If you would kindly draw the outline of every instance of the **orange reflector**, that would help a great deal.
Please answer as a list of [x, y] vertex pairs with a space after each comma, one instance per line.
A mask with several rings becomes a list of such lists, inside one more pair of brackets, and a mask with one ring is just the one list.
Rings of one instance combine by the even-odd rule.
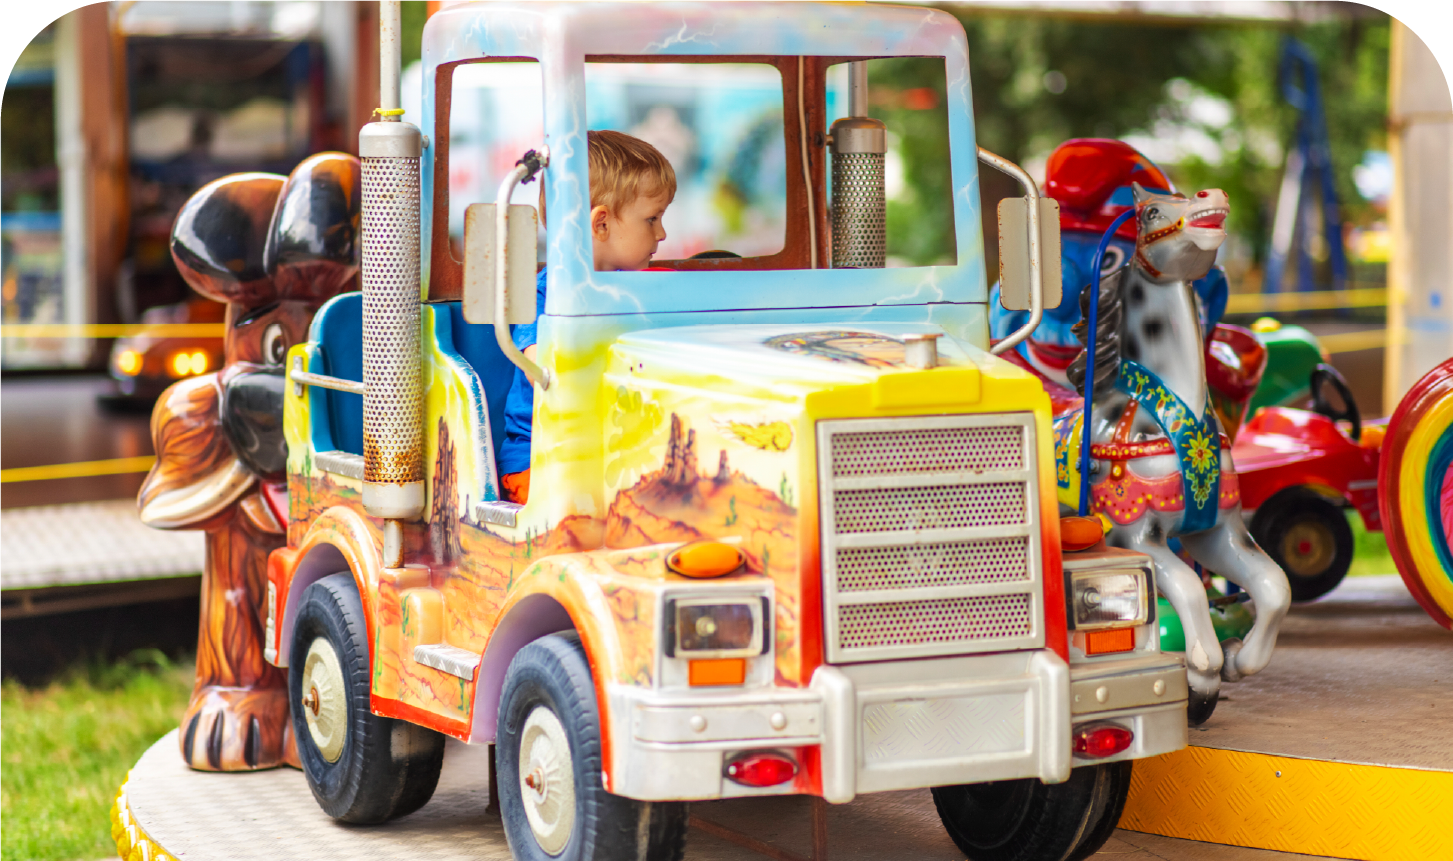
[[1086, 632], [1085, 651], [1087, 655], [1095, 655], [1128, 651], [1133, 650], [1135, 646], [1135, 628], [1118, 628]]
[[696, 686], [742, 685], [745, 681], [746, 663], [745, 658], [730, 658], [726, 659], [712, 659], [690, 660], [689, 665], [689, 685]]
[[715, 541], [703, 540], [689, 543], [683, 546], [670, 555], [667, 560], [667, 567], [674, 572], [690, 578], [714, 578], [735, 572], [742, 567], [745, 561], [744, 554], [738, 548]]
[[1060, 518], [1062, 549], [1067, 552], [1075, 552], [1091, 548], [1100, 543], [1104, 533], [1101, 522], [1098, 518], [1071, 516]]

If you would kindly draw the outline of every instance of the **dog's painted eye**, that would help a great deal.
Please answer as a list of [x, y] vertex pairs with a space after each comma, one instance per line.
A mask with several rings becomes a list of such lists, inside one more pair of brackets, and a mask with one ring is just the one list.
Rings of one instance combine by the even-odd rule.
[[281, 324], [273, 323], [264, 331], [262, 339], [262, 357], [265, 363], [272, 365], [282, 365], [288, 346], [285, 341]]
[[1101, 265], [1101, 274], [1115, 270], [1124, 260], [1124, 252], [1118, 247], [1111, 246], [1106, 248]]

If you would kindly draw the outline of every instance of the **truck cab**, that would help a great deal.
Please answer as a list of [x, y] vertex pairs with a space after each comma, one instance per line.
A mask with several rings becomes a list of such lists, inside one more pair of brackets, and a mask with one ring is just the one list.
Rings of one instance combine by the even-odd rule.
[[[319, 804], [342, 821], [377, 822], [417, 809], [432, 793], [446, 736], [497, 747], [499, 798], [515, 857], [679, 857], [687, 800], [805, 793], [843, 804], [862, 793], [932, 787], [947, 831], [971, 858], [990, 857], [1007, 841], [1038, 857], [1087, 857], [1110, 835], [1129, 787], [1130, 761], [1186, 745], [1185, 672], [1179, 658], [1159, 652], [1149, 559], [1126, 551], [1062, 549], [1049, 400], [1038, 380], [989, 351], [988, 292], [965, 33], [949, 14], [920, 8], [800, 4], [475, 3], [445, 6], [424, 29], [422, 110], [415, 126], [385, 111], [363, 134], [363, 290], [331, 300], [287, 356], [288, 544], [270, 557], [266, 659], [288, 669], [299, 754]], [[656, 261], [652, 272], [593, 271], [587, 145], [591, 69], [614, 64], [755, 65], [779, 83], [783, 213], [780, 248]], [[930, 58], [942, 66], [952, 204], [950, 252], [932, 265], [884, 266], [884, 125], [867, 116], [864, 75], [873, 59]], [[453, 80], [478, 63], [532, 63], [540, 82], [542, 138], [489, 199], [451, 201]], [[518, 365], [534, 383], [530, 494], [524, 505], [502, 499], [496, 463], [503, 401]], [[1023, 239], [1031, 305], [1045, 307], [1036, 275], [1058, 222], [1039, 228], [1037, 191], [1022, 171], [985, 152], [981, 158], [1023, 177], [1027, 199], [1002, 229]], [[533, 363], [509, 345], [508, 323], [538, 325]], [[544, 254], [535, 255], [534, 188], [521, 180], [544, 181]], [[847, 116], [829, 117], [831, 81], [847, 67]], [[1061, 808], [1060, 824], [1025, 823], [1025, 809]], [[547, 299], [534, 319], [536, 259], [544, 263]]]

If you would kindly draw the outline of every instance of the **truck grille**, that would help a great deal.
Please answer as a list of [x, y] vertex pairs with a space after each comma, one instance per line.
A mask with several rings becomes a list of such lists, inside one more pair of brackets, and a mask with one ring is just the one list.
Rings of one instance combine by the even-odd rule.
[[822, 517], [824, 595], [827, 659], [831, 664], [1042, 647], [1038, 491], [1035, 470], [1035, 427], [1031, 414], [986, 415], [825, 421], [818, 424]]

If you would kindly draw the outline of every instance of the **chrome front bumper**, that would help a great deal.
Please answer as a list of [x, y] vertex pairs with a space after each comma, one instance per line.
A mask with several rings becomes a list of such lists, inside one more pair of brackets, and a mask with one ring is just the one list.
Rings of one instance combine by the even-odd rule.
[[[1166, 753], [1186, 746], [1185, 675], [1180, 659], [1160, 654], [1070, 667], [1050, 650], [1038, 650], [957, 658], [819, 667], [808, 688], [660, 691], [625, 685], [610, 685], [611, 792], [643, 800], [691, 800], [803, 792], [795, 780], [762, 790], [740, 785], [723, 777], [724, 764], [736, 752], [768, 748], [821, 759], [823, 797], [844, 804], [860, 793], [1033, 777], [1051, 783], [1066, 780], [1072, 767]], [[1072, 726], [1106, 719], [1130, 728], [1136, 738], [1127, 752], [1101, 760], [1078, 759], [1070, 751]]]
[[747, 788], [723, 778], [723, 764], [734, 752], [767, 748], [792, 751], [800, 761], [815, 746], [820, 757], [824, 798], [844, 804], [858, 793], [1035, 776], [1049, 782], [1063, 781], [1069, 774], [1070, 675], [1066, 663], [1048, 649], [957, 658], [819, 667], [808, 689], [739, 689], [729, 692], [696, 690], [665, 693], [631, 686], [611, 686], [612, 792], [646, 800], [699, 799], [797, 792], [792, 782], [764, 789]]

